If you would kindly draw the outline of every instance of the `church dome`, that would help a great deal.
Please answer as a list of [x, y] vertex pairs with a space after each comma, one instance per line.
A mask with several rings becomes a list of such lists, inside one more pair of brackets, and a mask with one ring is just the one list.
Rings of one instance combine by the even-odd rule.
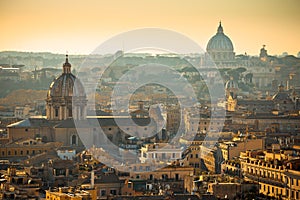
[[207, 52], [216, 51], [228, 51], [233, 52], [234, 49], [233, 46], [232, 42], [229, 37], [224, 34], [222, 24], [221, 26], [221, 21], [217, 32], [211, 39], [210, 39], [207, 45], [207, 49], [206, 47]]
[[52, 82], [49, 89], [47, 94], [46, 105], [46, 115], [48, 120], [65, 120], [69, 118], [74, 118], [72, 119], [78, 120], [85, 119], [86, 115], [86, 111], [87, 101], [85, 91], [83, 86], [79, 79], [76, 78], [71, 72], [71, 65], [68, 61], [68, 55], [66, 55], [66, 60], [63, 66], [63, 73], [56, 79]]
[[85, 93], [84, 88], [82, 84], [79, 79], [76, 78], [71, 72], [71, 65], [68, 61], [68, 56], [66, 56], [66, 61], [63, 65], [63, 73], [52, 82], [48, 91], [47, 95], [48, 99], [50, 97], [59, 97], [63, 98], [64, 97], [74, 97], [72, 96], [81, 97], [86, 97]]

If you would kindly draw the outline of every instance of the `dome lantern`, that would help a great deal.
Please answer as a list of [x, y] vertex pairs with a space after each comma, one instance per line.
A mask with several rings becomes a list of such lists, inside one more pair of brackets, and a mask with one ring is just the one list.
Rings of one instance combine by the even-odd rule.
[[223, 32], [223, 28], [221, 24], [221, 21], [220, 21], [217, 33], [220, 34], [224, 33]]
[[68, 54], [66, 54], [66, 60], [64, 64], [63, 65], [63, 73], [68, 73], [66, 74], [71, 73], [71, 65], [68, 61]]

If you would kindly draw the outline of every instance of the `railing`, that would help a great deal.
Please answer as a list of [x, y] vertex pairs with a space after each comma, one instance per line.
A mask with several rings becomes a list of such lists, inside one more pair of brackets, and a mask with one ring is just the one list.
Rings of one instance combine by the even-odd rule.
[[246, 177], [254, 181], [255, 181], [268, 184], [281, 187], [285, 187], [285, 184], [282, 182], [281, 181], [269, 178], [257, 176], [249, 173], [246, 173], [244, 174], [245, 176]]

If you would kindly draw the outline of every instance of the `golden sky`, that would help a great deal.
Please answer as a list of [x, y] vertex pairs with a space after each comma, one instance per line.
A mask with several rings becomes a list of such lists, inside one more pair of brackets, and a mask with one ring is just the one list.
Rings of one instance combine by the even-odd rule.
[[216, 33], [219, 21], [221, 20], [226, 35], [230, 37], [233, 42], [236, 54], [240, 54], [246, 52], [251, 55], [258, 55], [260, 47], [265, 44], [269, 54], [278, 56], [284, 52], [295, 55], [300, 51], [300, 0], [294, 0], [198, 0], [63, 0], [14, 0], [0, 0], [0, 24], [1, 28], [0, 45], [0, 51], [7, 50], [30, 51], [46, 51], [63, 53], [67, 51], [71, 54], [88, 54], [104, 41], [117, 34], [138, 28], [151, 27], [170, 29], [185, 35], [195, 41], [204, 49], [209, 39]]

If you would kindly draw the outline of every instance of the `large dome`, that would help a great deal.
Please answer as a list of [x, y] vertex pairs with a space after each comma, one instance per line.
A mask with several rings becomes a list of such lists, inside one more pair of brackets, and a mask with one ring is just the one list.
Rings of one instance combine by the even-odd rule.
[[224, 34], [222, 24], [221, 26], [221, 22], [218, 28], [217, 34], [212, 37], [209, 41], [207, 45], [207, 52], [214, 51], [229, 51], [233, 52], [234, 49], [233, 46], [232, 42], [229, 37]]
[[68, 61], [68, 56], [66, 56], [66, 61], [63, 65], [63, 73], [51, 83], [50, 87], [47, 94], [46, 105], [46, 111], [47, 119], [52, 120], [64, 120], [70, 118], [77, 119], [75, 120], [81, 119], [85, 119], [86, 113], [86, 109], [87, 101], [85, 91], [83, 86], [79, 79], [76, 78], [71, 72], [71, 65]]
[[77, 96], [77, 97], [81, 96], [85, 96], [85, 93], [84, 88], [82, 84], [79, 79], [78, 79], [72, 74], [66, 74], [64, 73], [61, 75], [52, 82], [48, 91], [47, 96], [48, 97], [70, 97]]
[[71, 66], [69, 62], [68, 63], [68, 58], [66, 58], [66, 61], [63, 66], [63, 73], [51, 83], [50, 87], [47, 94], [47, 97], [74, 97], [72, 96], [81, 97], [79, 96], [85, 97], [85, 91], [83, 86], [79, 79], [76, 78], [70, 71]]
[[233, 45], [229, 37], [224, 34], [223, 29], [221, 22], [220, 22], [216, 35], [213, 36], [209, 41], [206, 48], [207, 52], [214, 62], [218, 65], [222, 65], [226, 66], [230, 65], [235, 64], [235, 55]]

